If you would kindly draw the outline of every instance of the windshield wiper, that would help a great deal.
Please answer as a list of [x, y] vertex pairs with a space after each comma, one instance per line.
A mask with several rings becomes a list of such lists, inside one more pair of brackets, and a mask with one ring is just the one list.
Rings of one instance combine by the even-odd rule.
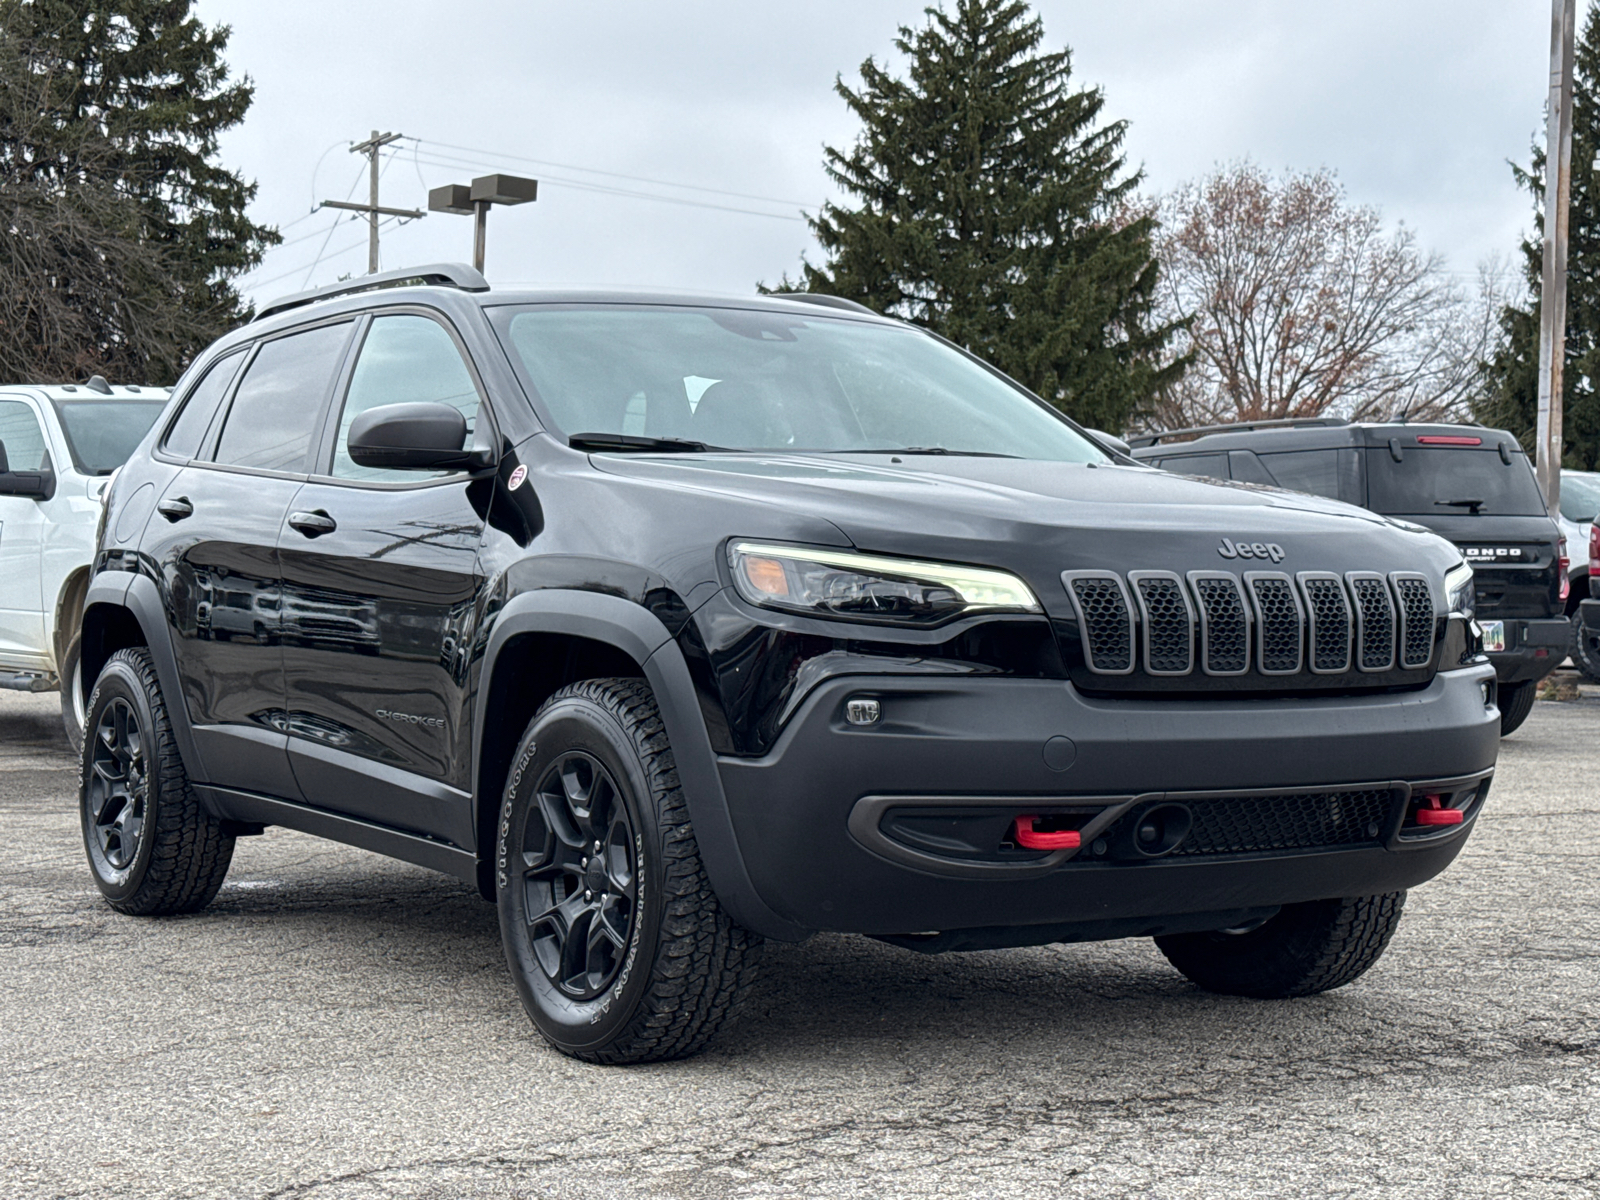
[[943, 455], [973, 457], [985, 457], [1015, 459], [1021, 456], [1009, 454], [976, 450], [952, 449], [939, 446], [924, 447], [882, 448], [860, 448], [822, 451], [826, 453], [858, 454], [921, 455]]
[[1434, 502], [1435, 506], [1469, 507], [1473, 515], [1478, 515], [1480, 509], [1486, 502], [1481, 499], [1457, 499], [1455, 500], [1438, 500]]
[[570, 435], [568, 445], [576, 449], [592, 451], [613, 451], [704, 452], [721, 448], [712, 446], [700, 441], [667, 437], [652, 437], [612, 433], [589, 432]]

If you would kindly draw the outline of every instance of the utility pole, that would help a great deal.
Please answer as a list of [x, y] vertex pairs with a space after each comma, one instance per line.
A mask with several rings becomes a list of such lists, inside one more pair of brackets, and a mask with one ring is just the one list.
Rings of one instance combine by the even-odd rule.
[[1553, 0], [1552, 19], [1550, 86], [1547, 108], [1547, 140], [1544, 206], [1543, 273], [1542, 279], [1536, 471], [1550, 513], [1559, 511], [1563, 432], [1563, 378], [1566, 318], [1575, 28], [1575, 0]]
[[377, 273], [379, 266], [379, 215], [389, 215], [414, 219], [426, 216], [423, 211], [386, 208], [379, 206], [379, 152], [381, 148], [403, 136], [397, 133], [380, 133], [373, 129], [371, 139], [351, 146], [351, 152], [364, 154], [369, 158], [370, 172], [370, 202], [364, 205], [346, 201], [322, 201], [321, 207], [350, 210], [367, 213], [369, 218], [369, 274]]

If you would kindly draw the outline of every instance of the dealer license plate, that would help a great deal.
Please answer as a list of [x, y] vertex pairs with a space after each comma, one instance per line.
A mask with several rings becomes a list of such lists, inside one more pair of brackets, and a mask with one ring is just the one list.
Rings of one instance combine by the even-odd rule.
[[1506, 650], [1504, 621], [1486, 621], [1481, 624], [1484, 651], [1502, 651]]

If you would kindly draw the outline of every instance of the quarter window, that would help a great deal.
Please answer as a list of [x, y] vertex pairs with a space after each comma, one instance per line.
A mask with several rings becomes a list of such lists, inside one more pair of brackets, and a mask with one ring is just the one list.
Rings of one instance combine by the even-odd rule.
[[30, 406], [20, 401], [2, 401], [0, 405], [0, 444], [3, 444], [9, 470], [31, 472], [43, 470], [48, 462], [47, 448], [37, 417]]
[[347, 446], [348, 433], [355, 418], [373, 407], [412, 402], [444, 403], [461, 411], [467, 422], [466, 446], [472, 443], [480, 398], [472, 377], [452, 337], [437, 321], [419, 315], [395, 314], [376, 317], [364, 338], [341, 413], [332, 469], [333, 477], [371, 482], [414, 482], [452, 473], [362, 467], [351, 459]]
[[295, 473], [305, 471], [310, 444], [350, 331], [349, 322], [309, 330], [265, 342], [253, 359], [236, 392], [221, 433], [215, 457], [219, 464]]

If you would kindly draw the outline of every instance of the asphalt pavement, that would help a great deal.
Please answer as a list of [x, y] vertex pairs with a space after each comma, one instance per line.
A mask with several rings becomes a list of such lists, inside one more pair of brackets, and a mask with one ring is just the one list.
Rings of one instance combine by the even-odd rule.
[[54, 698], [0, 693], [0, 1180], [1, 1197], [450, 1198], [570, 1200], [755, 1197], [1502, 1197], [1596, 1197], [1600, 1178], [1600, 689], [1569, 702], [1540, 702], [1523, 730], [1506, 740], [1490, 805], [1456, 866], [1412, 895], [1388, 955], [1356, 984], [1321, 997], [1273, 1004], [1205, 995], [1180, 978], [1147, 941], [926, 957], [863, 939], [821, 936], [801, 945], [769, 945], [765, 979], [743, 1023], [696, 1060], [636, 1068], [589, 1067], [547, 1050], [523, 1015], [504, 969], [493, 909], [455, 880], [284, 830], [240, 841], [226, 887], [208, 911], [185, 919], [125, 919], [102, 904], [85, 869], [75, 810], [76, 768], [59, 733]]

